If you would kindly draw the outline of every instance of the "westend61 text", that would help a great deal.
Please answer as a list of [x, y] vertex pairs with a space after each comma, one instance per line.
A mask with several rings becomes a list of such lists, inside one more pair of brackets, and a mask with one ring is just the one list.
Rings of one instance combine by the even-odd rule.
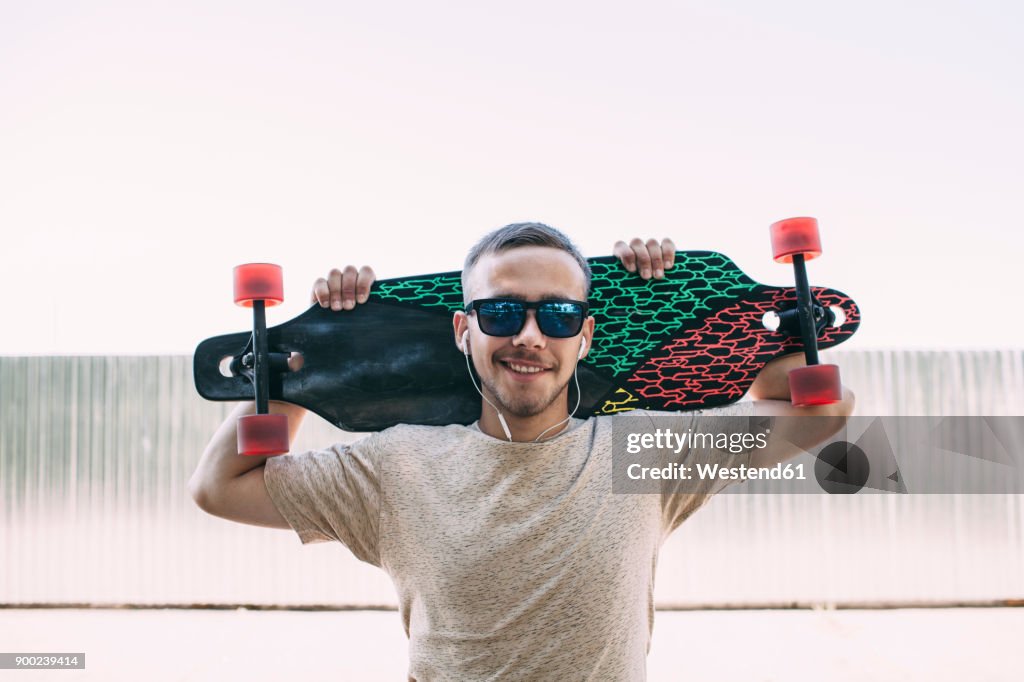
[[637, 463], [631, 464], [627, 469], [627, 476], [633, 480], [710, 480], [806, 480], [804, 464], [780, 463], [770, 467], [753, 467], [745, 465], [726, 467], [715, 464], [698, 464], [691, 466], [678, 463], [672, 463], [663, 467], [645, 467]]
[[736, 454], [755, 448], [766, 448], [768, 431], [761, 433], [695, 433], [691, 430], [681, 433], [674, 432], [669, 428], [655, 430], [653, 433], [628, 433], [627, 438], [627, 445], [626, 449], [629, 454], [637, 454], [645, 449], [672, 450], [678, 455], [686, 446], [695, 449], [716, 449]]

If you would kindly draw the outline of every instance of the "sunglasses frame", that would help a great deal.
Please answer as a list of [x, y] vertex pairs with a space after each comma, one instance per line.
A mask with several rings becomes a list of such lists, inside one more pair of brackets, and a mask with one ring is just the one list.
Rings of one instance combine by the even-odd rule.
[[[540, 307], [546, 304], [561, 303], [570, 303], [581, 307], [581, 313], [579, 326], [573, 334], [566, 336], [555, 336], [547, 333], [541, 326], [540, 317], [537, 317], [537, 324], [542, 334], [550, 338], [572, 338], [579, 335], [589, 314], [589, 302], [569, 299], [546, 299], [532, 302], [511, 298], [487, 298], [472, 300], [465, 308], [465, 312], [469, 314], [475, 311], [478, 315], [477, 323], [484, 335], [499, 337], [508, 337], [518, 335], [526, 325], [527, 313], [531, 309], [540, 313]], [[523, 314], [521, 323], [518, 329], [511, 334], [500, 335], [487, 332], [480, 323], [479, 314], [480, 307], [489, 303], [514, 303], [523, 306]]]

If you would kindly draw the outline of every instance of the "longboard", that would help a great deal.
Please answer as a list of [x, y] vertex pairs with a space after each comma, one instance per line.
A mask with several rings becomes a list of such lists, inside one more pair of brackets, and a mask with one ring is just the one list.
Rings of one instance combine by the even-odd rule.
[[[639, 408], [676, 411], [717, 407], [740, 400], [765, 364], [776, 357], [803, 350], [799, 330], [784, 322], [777, 330], [766, 324], [766, 314], [781, 313], [785, 321], [798, 304], [794, 287], [766, 286], [751, 279], [727, 256], [713, 251], [680, 251], [662, 280], [647, 280], [627, 271], [614, 256], [589, 259], [593, 274], [590, 303], [596, 326], [592, 349], [578, 367], [581, 400], [577, 416], [611, 414]], [[481, 399], [468, 378], [465, 360], [453, 341], [452, 314], [463, 306], [459, 271], [377, 281], [368, 300], [351, 311], [333, 311], [317, 305], [291, 320], [267, 330], [267, 342], [272, 358], [268, 397], [298, 404], [347, 431], [377, 431], [400, 423], [433, 425], [468, 424], [480, 417]], [[237, 401], [253, 399], [252, 372], [241, 359], [252, 349], [252, 331], [209, 338], [198, 345], [194, 357], [194, 381], [200, 396], [213, 401]], [[817, 340], [818, 348], [834, 347], [854, 334], [860, 323], [860, 310], [848, 296], [833, 289], [810, 287], [821, 315]], [[301, 353], [304, 365], [297, 371], [287, 371], [283, 360], [289, 353]], [[237, 374], [231, 376], [221, 369], [231, 365]]]

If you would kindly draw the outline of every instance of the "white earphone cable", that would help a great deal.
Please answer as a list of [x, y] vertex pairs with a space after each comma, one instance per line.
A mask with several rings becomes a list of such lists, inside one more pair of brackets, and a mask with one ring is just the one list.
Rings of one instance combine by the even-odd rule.
[[542, 436], [552, 429], [567, 423], [572, 419], [580, 404], [581, 398], [577, 371], [579, 359], [574, 368], [574, 377], [577, 394], [577, 399], [576, 404], [572, 412], [563, 420], [543, 431], [535, 438], [533, 442], [539, 442]]
[[470, 354], [464, 350], [464, 355], [466, 362], [468, 372], [475, 389], [476, 389], [486, 403], [494, 409], [498, 417], [499, 421], [508, 441], [512, 441], [510, 430], [501, 412], [483, 393], [476, 381], [469, 361]]

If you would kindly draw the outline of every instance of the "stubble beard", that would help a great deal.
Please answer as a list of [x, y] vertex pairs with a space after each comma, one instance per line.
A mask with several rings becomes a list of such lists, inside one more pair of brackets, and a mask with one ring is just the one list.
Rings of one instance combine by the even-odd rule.
[[497, 386], [491, 379], [482, 380], [483, 385], [493, 397], [498, 406], [502, 411], [520, 418], [532, 417], [541, 413], [551, 406], [563, 393], [568, 385], [569, 380], [553, 389], [549, 394], [539, 394], [535, 391], [530, 391], [520, 395], [516, 395], [502, 387]]

